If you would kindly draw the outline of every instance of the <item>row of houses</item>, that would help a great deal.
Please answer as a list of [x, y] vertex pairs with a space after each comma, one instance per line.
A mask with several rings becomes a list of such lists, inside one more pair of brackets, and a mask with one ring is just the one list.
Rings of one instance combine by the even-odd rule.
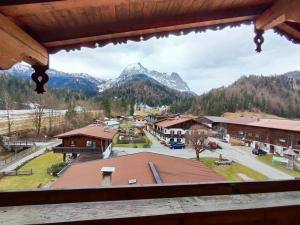
[[235, 138], [243, 141], [247, 145], [253, 148], [260, 148], [267, 152], [272, 153], [276, 152], [280, 154], [289, 148], [291, 148], [300, 153], [300, 120], [278, 119], [269, 119], [254, 117], [241, 117], [232, 119], [228, 119], [223, 117], [211, 116], [190, 117], [174, 116], [157, 116], [151, 115], [144, 118], [147, 122], [146, 129], [161, 140], [167, 143], [172, 142], [178, 142], [185, 143], [185, 135], [188, 129], [195, 125], [203, 126], [205, 128], [213, 130], [217, 132], [221, 135], [225, 135], [231, 138]]
[[291, 147], [294, 151], [299, 153], [300, 149], [300, 120], [276, 119], [266, 119], [255, 117], [241, 117], [239, 118], [226, 121], [226, 129], [228, 134], [232, 137], [234, 137], [244, 141], [245, 143], [253, 148], [260, 148], [267, 152], [272, 153], [277, 153], [282, 154], [286, 150]]

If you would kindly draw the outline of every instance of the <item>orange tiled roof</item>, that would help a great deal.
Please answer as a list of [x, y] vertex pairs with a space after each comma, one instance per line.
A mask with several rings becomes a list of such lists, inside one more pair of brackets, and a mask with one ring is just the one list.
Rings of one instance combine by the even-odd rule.
[[197, 161], [170, 156], [155, 153], [143, 152], [101, 160], [97, 160], [86, 162], [72, 164], [60, 177], [57, 181], [52, 184], [52, 188], [90, 187], [100, 187], [102, 180], [102, 175], [100, 171], [102, 167], [115, 167], [115, 171], [112, 176], [112, 185], [128, 185], [128, 180], [132, 179], [136, 179], [138, 184], [142, 185], [147, 184], [156, 184], [148, 164], [149, 161], [153, 162], [161, 178], [163, 183], [185, 183], [208, 182], [224, 181], [224, 178], [202, 163]]
[[179, 124], [192, 120], [194, 119], [191, 118], [170, 118], [166, 119], [160, 122], [157, 122], [156, 125], [158, 125], [158, 126], [166, 128]]
[[295, 131], [300, 131], [300, 121], [298, 120], [278, 119], [261, 119], [254, 117], [241, 117], [241, 118], [229, 120], [229, 121], [226, 123], [243, 125], [260, 127], [277, 129]]
[[89, 126], [82, 128], [70, 131], [56, 136], [57, 138], [61, 138], [80, 135], [93, 137], [105, 139], [112, 139], [116, 132], [115, 130], [105, 130], [104, 127], [98, 126], [94, 125], [96, 126]]

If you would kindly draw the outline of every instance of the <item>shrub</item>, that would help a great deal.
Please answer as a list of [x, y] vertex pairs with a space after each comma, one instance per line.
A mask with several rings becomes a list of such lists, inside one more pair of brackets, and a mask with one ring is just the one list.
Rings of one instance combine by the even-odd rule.
[[134, 146], [133, 144], [133, 148], [137, 148], [139, 147], [135, 144]]
[[150, 144], [148, 143], [146, 144], [145, 145], [144, 143], [143, 148], [150, 148]]
[[67, 166], [67, 163], [63, 162], [61, 162], [59, 163], [54, 164], [49, 168], [48, 169], [48, 173], [52, 174], [54, 176], [58, 176], [58, 174], [61, 170]]

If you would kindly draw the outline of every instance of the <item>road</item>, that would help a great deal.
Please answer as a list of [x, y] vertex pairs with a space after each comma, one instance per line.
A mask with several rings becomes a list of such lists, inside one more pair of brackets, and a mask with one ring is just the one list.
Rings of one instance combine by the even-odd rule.
[[[217, 142], [222, 148], [222, 149], [212, 151], [206, 150], [199, 155], [205, 157], [218, 157], [221, 153], [223, 157], [240, 163], [254, 170], [259, 172], [264, 175], [273, 180], [280, 180], [293, 179], [295, 178], [257, 160], [255, 155], [252, 154], [249, 147], [231, 146], [230, 144], [224, 143], [212, 138], [212, 140]], [[126, 148], [114, 147], [113, 150], [115, 155], [123, 155], [136, 153], [141, 152], [151, 152], [163, 154], [173, 156], [190, 159], [196, 157], [194, 150], [189, 148], [184, 149], [172, 150], [160, 144], [158, 140], [150, 133], [146, 132], [147, 137], [153, 142], [151, 148]]]
[[23, 164], [32, 159], [40, 155], [41, 155], [48, 149], [58, 145], [61, 144], [61, 140], [56, 140], [54, 141], [53, 141], [45, 143], [38, 145], [39, 150], [36, 151], [29, 155], [25, 156], [25, 157], [11, 163], [7, 165], [0, 170], [0, 172], [8, 172], [14, 170]]

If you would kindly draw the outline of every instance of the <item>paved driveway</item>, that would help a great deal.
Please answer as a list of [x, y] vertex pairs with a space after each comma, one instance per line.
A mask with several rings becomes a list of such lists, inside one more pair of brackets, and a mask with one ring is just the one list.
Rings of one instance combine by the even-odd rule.
[[[295, 178], [274, 168], [263, 163], [256, 159], [256, 156], [252, 154], [249, 147], [233, 146], [229, 144], [221, 142], [215, 139], [211, 139], [219, 143], [222, 149], [212, 151], [206, 150], [200, 154], [203, 157], [218, 157], [221, 153], [223, 157], [240, 163], [248, 167], [261, 173], [269, 178], [274, 180], [285, 179], [293, 179]], [[196, 157], [194, 150], [189, 148], [172, 150], [160, 144], [158, 140], [150, 133], [146, 132], [146, 134], [152, 142], [151, 148], [126, 148], [114, 147], [113, 150], [115, 155], [123, 155], [136, 153], [141, 152], [151, 152], [163, 154], [173, 156], [190, 159]]]

